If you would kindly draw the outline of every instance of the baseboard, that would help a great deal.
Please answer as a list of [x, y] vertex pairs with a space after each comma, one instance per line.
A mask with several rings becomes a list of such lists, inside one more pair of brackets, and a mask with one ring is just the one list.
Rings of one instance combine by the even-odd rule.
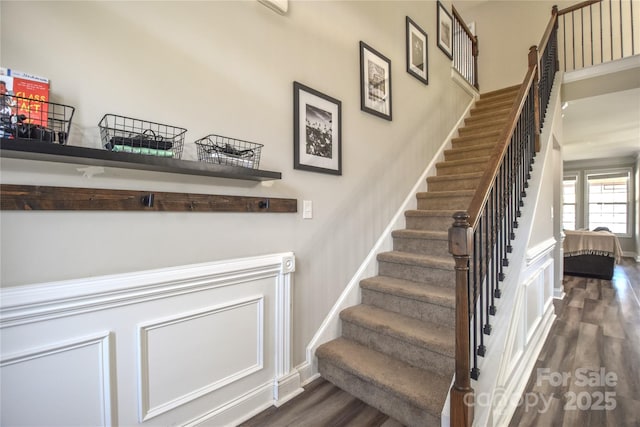
[[293, 369], [289, 374], [278, 379], [275, 385], [274, 396], [274, 406], [279, 407], [303, 392], [304, 390], [301, 384], [301, 378], [300, 374], [297, 370]]

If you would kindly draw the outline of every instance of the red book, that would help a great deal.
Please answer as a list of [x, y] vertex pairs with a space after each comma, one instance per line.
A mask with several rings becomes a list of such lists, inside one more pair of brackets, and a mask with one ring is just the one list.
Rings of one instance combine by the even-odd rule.
[[40, 125], [46, 127], [47, 123], [49, 102], [49, 80], [45, 78], [5, 68], [0, 68], [0, 81], [4, 83], [4, 87], [0, 82], [0, 91], [6, 90], [6, 95], [13, 95], [5, 98], [5, 105], [0, 106], [3, 115], [7, 113], [14, 115], [23, 115], [27, 118], [22, 122]]

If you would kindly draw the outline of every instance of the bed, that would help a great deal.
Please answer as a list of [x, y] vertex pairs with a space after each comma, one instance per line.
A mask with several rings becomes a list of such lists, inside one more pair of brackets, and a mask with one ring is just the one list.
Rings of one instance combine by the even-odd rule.
[[564, 274], [577, 276], [592, 277], [602, 279], [611, 280], [615, 264], [620, 262], [622, 251], [617, 236], [609, 231], [585, 231], [581, 230], [577, 231], [565, 230], [565, 237], [563, 242], [564, 258]]

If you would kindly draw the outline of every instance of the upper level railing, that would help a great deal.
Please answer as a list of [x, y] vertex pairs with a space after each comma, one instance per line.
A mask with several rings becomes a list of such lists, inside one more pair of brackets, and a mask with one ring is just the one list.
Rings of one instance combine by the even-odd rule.
[[531, 47], [528, 58], [529, 67], [509, 114], [507, 122], [467, 211], [454, 214], [454, 223], [449, 230], [449, 249], [455, 260], [456, 282], [456, 349], [455, 378], [451, 393], [451, 426], [472, 426], [474, 393], [471, 387], [471, 378], [479, 378], [478, 358], [485, 355], [486, 349], [484, 336], [492, 332], [491, 317], [498, 311], [495, 300], [501, 296], [500, 284], [505, 278], [504, 267], [508, 266], [512, 245], [527, 190], [535, 154], [540, 149], [539, 135], [558, 66], [557, 55], [557, 24], [558, 10], [554, 6], [551, 19], [539, 46]]
[[559, 37], [559, 60], [564, 71], [571, 71], [627, 57], [640, 53], [640, 4], [635, 0], [589, 0], [558, 11]]
[[468, 27], [461, 16], [454, 7], [452, 7], [453, 17], [453, 63], [454, 67], [465, 79], [469, 83], [477, 89], [479, 89], [478, 78], [478, 66], [477, 62], [478, 56], [478, 39]]

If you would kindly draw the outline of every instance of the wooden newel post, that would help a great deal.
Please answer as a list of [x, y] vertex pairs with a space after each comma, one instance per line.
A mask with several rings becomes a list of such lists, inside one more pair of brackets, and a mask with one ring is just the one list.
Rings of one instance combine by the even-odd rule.
[[536, 46], [531, 46], [528, 57], [528, 61], [529, 69], [535, 69], [534, 79], [532, 84], [534, 93], [534, 144], [536, 153], [540, 151], [540, 131], [541, 127], [539, 86], [540, 74], [540, 65], [538, 47]]
[[471, 387], [470, 370], [470, 328], [468, 277], [470, 254], [473, 242], [473, 233], [469, 223], [469, 215], [465, 212], [456, 212], [453, 217], [455, 222], [449, 230], [449, 251], [453, 256], [455, 261], [456, 281], [455, 367], [455, 377], [454, 384], [451, 390], [451, 425], [457, 427], [472, 426], [474, 411], [474, 391]]

